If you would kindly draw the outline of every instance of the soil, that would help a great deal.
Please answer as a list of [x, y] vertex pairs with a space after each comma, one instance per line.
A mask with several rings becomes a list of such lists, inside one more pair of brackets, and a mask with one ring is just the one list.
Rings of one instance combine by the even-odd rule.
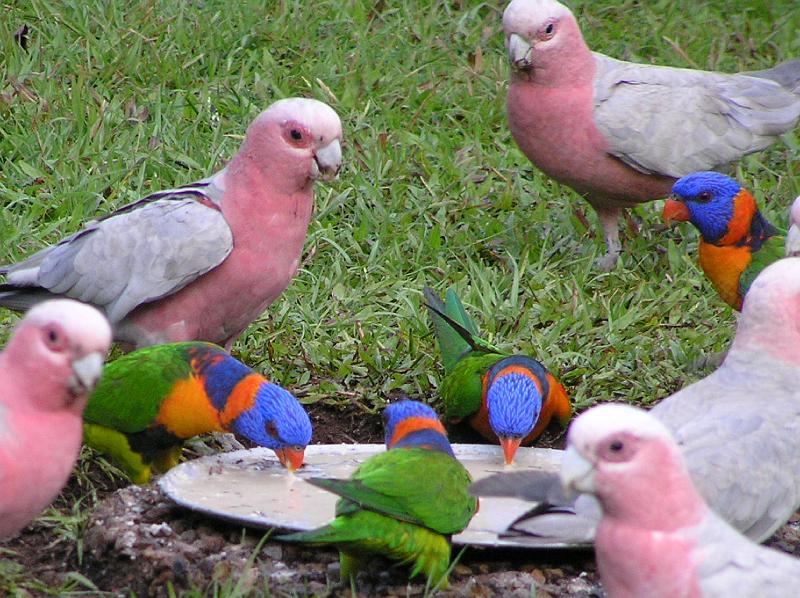
[[[179, 595], [184, 589], [205, 589], [211, 584], [231, 588], [238, 583], [239, 590], [273, 596], [352, 596], [351, 587], [339, 584], [337, 551], [273, 542], [261, 532], [217, 522], [173, 505], [154, 484], [130, 487], [93, 465], [88, 473], [96, 492], [102, 496], [85, 527], [82, 544], [57, 536], [45, 520], [38, 520], [14, 539], [0, 545], [0, 554], [8, 557], [0, 562], [0, 592], [5, 589], [2, 578], [9, 562], [21, 565], [26, 579], [34, 578], [52, 588], [62, 587], [70, 571], [78, 571], [103, 591], [122, 596], [169, 596], [171, 591]], [[510, 551], [467, 549], [460, 556], [450, 577], [450, 587], [438, 596], [495, 597], [602, 596], [592, 551]], [[381, 417], [354, 409], [338, 411], [322, 406], [312, 406], [309, 410], [320, 443], [382, 442]], [[368, 570], [359, 575], [357, 587], [358, 596], [422, 596], [425, 592], [424, 582], [408, 583], [407, 570], [376, 559]], [[800, 557], [800, 524], [792, 520], [769, 543]], [[68, 513], [72, 504], [86, 492], [74, 478], [56, 503]], [[563, 433], [554, 428], [544, 437], [544, 446], [563, 446]], [[455, 430], [452, 439], [461, 442], [476, 441], [469, 431]], [[22, 590], [21, 595], [39, 596], [41, 589]]]

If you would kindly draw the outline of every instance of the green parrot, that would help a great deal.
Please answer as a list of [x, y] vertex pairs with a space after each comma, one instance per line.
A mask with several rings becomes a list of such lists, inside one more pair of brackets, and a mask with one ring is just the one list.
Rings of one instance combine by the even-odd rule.
[[665, 203], [662, 214], [665, 224], [689, 221], [699, 230], [701, 237], [698, 247], [700, 265], [722, 299], [737, 311], [741, 311], [745, 295], [750, 286], [761, 271], [774, 262], [785, 257], [785, 237], [761, 213], [753, 195], [732, 178], [717, 172], [704, 171], [690, 174], [678, 180], [673, 187], [673, 197]]
[[353, 579], [368, 560], [379, 555], [411, 566], [411, 577], [424, 573], [431, 587], [446, 587], [451, 555], [449, 537], [463, 530], [477, 510], [477, 500], [466, 492], [472, 477], [454, 456], [444, 428], [433, 410], [422, 403], [405, 400], [388, 406], [384, 412], [387, 451], [374, 456], [363, 463], [348, 480], [319, 478], [309, 478], [305, 480], [340, 496], [332, 522], [318, 529], [279, 536], [280, 540], [309, 543], [316, 545], [333, 544], [339, 547], [342, 580]]
[[426, 287], [423, 291], [440, 347], [445, 373], [440, 389], [445, 418], [456, 423], [467, 417], [471, 426], [488, 440], [501, 443], [507, 465], [511, 463], [519, 446], [531, 444], [549, 424], [554, 415], [562, 425], [566, 425], [571, 415], [571, 406], [564, 387], [536, 360], [526, 355], [509, 355], [479, 337], [477, 328], [453, 290], [448, 289], [444, 303], [431, 288]]
[[305, 449], [311, 438], [312, 428], [308, 415], [294, 396], [276, 384], [271, 383], [216, 345], [203, 342], [183, 342], [147, 347], [123, 356], [105, 366], [102, 376], [84, 411], [84, 443], [112, 457], [135, 483], [148, 483], [153, 469], [163, 472], [177, 464], [184, 440], [200, 434], [216, 431], [239, 434], [259, 445], [273, 449], [285, 467], [293, 471], [302, 465]]

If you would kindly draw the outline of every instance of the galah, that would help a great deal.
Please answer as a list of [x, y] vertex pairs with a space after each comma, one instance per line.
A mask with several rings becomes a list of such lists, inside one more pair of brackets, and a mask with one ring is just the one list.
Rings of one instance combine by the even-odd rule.
[[0, 538], [14, 535], [53, 501], [66, 483], [78, 456], [81, 442], [82, 416], [88, 394], [94, 387], [101, 374], [103, 363], [111, 343], [111, 329], [106, 319], [97, 309], [72, 300], [58, 299], [40, 303], [28, 312], [15, 328], [13, 335], [0, 355]]
[[736, 310], [741, 310], [743, 298], [756, 276], [767, 266], [785, 255], [785, 237], [762, 215], [752, 194], [731, 177], [712, 171], [702, 171], [682, 177], [673, 185], [672, 196], [665, 204], [662, 215], [666, 224], [689, 221], [697, 228], [701, 235], [699, 246], [699, 264], [723, 300]]
[[678, 596], [729, 597], [796, 596], [800, 585], [800, 561], [782, 552], [760, 546], [739, 533], [712, 511], [694, 487], [679, 446], [663, 424], [643, 410], [620, 404], [606, 404], [590, 409], [575, 419], [568, 432], [568, 444], [561, 468], [561, 480], [565, 489], [595, 495], [603, 510], [595, 540], [595, 555], [602, 584], [609, 598], [670, 598]]
[[7, 281], [0, 286], [0, 305], [21, 310], [52, 296], [67, 296], [102, 308], [112, 324], [115, 340], [138, 347], [168, 342], [202, 340], [230, 347], [243, 330], [279, 296], [296, 273], [313, 207], [314, 180], [334, 177], [340, 168], [342, 131], [339, 117], [328, 105], [312, 99], [292, 98], [275, 102], [253, 121], [239, 150], [226, 167], [209, 178], [177, 189], [154, 193], [86, 225], [83, 229], [21, 262], [0, 268]]
[[783, 133], [795, 127], [800, 117], [800, 60], [791, 61], [765, 71], [731, 74], [630, 63], [589, 51], [571, 10], [555, 0], [513, 0], [506, 8], [502, 20], [512, 75], [507, 102], [510, 132], [522, 151], [542, 172], [574, 189], [596, 209], [609, 251], [598, 263], [605, 270], [615, 266], [621, 248], [617, 225], [622, 209], [667, 196], [675, 180], [693, 172], [718, 168], [769, 146]]
[[302, 466], [306, 447], [312, 437], [312, 425], [304, 408], [291, 393], [261, 376], [217, 346], [202, 342], [184, 342], [147, 347], [122, 356], [105, 366], [101, 381], [90, 397], [84, 415], [84, 441], [93, 448], [110, 456], [136, 484], [148, 483], [153, 471], [164, 472], [178, 463], [185, 439], [208, 432], [231, 432], [259, 445], [272, 449], [286, 468], [293, 471]]
[[554, 416], [565, 426], [571, 415], [571, 406], [564, 387], [540, 362], [526, 355], [509, 355], [480, 338], [476, 327], [453, 289], [448, 289], [444, 303], [433, 290], [426, 286], [424, 294], [442, 355], [445, 372], [440, 388], [445, 417], [455, 423], [466, 418], [472, 428], [492, 442], [499, 442], [503, 450], [506, 464], [511, 464], [519, 446], [531, 444], [545, 429]]
[[387, 451], [376, 455], [364, 462], [348, 480], [321, 478], [306, 478], [310, 483], [339, 495], [334, 519], [329, 524], [314, 530], [279, 536], [280, 540], [322, 545], [333, 544], [339, 548], [342, 580], [354, 579], [358, 571], [374, 556], [382, 556], [411, 566], [411, 577], [422, 573], [433, 588], [447, 586], [451, 551], [448, 537], [463, 530], [477, 510], [477, 500], [468, 494], [467, 489], [471, 481], [470, 475], [454, 456], [444, 428], [433, 410], [418, 402], [405, 400], [389, 405], [384, 412]]
[[[673, 433], [695, 485], [703, 498], [713, 510], [736, 529], [758, 543], [767, 539], [800, 508], [800, 383], [800, 257], [782, 259], [767, 267], [753, 282], [745, 299], [734, 339], [723, 363], [715, 372], [657, 403], [650, 413]], [[571, 520], [578, 518], [585, 524], [597, 519], [596, 505], [587, 496], [580, 496], [573, 504], [565, 499], [554, 476], [548, 473], [519, 471], [496, 475], [479, 481], [475, 491], [481, 495], [516, 496], [542, 503], [527, 516], [514, 523], [509, 533], [521, 536], [561, 538], [587, 526]]]

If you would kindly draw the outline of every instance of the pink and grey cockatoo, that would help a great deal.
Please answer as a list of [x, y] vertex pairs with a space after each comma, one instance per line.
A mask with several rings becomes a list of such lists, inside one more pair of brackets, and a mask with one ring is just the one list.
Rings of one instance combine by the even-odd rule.
[[15, 534], [52, 502], [66, 483], [78, 455], [82, 437], [82, 415], [88, 396], [99, 379], [112, 338], [111, 328], [105, 317], [96, 308], [68, 299], [55, 299], [35, 305], [17, 325], [12, 337], [0, 355], [0, 538]]
[[[674, 434], [698, 491], [713, 510], [736, 529], [758, 542], [765, 540], [800, 508], [800, 353], [800, 257], [781, 259], [763, 270], [752, 284], [745, 298], [735, 337], [722, 365], [713, 373], [663, 400], [650, 413]], [[531, 543], [548, 543], [555, 539], [590, 540], [597, 517], [596, 503], [583, 495], [572, 504], [561, 492], [556, 476], [539, 471], [498, 473], [475, 484], [477, 494], [516, 496], [540, 503], [531, 513], [513, 524], [508, 534], [531, 538]]]
[[599, 215], [608, 251], [598, 264], [606, 270], [615, 266], [621, 248], [617, 226], [621, 210], [634, 204], [667, 197], [675, 180], [692, 172], [716, 169], [772, 144], [779, 135], [795, 127], [800, 117], [800, 60], [784, 63], [770, 70], [738, 74], [728, 74], [623, 62], [589, 50], [571, 10], [555, 0], [513, 0], [504, 11], [503, 25], [512, 73], [508, 96], [508, 120], [513, 137], [525, 155], [547, 175], [567, 185], [586, 198]]
[[785, 252], [787, 257], [793, 257], [800, 256], [800, 195], [794, 201], [790, 209], [789, 228], [786, 236], [785, 245]]
[[607, 404], [590, 409], [575, 420], [568, 431], [568, 444], [561, 468], [561, 481], [566, 491], [575, 491], [594, 495], [601, 504], [602, 514], [595, 540], [595, 551], [601, 580], [609, 598], [729, 597], [796, 596], [800, 587], [800, 561], [780, 551], [762, 547], [740, 534], [711, 510], [694, 487], [679, 446], [663, 424], [643, 410], [620, 404]]
[[0, 286], [0, 305], [21, 310], [52, 296], [67, 296], [100, 307], [111, 321], [116, 340], [138, 347], [167, 342], [201, 340], [231, 346], [235, 339], [281, 294], [296, 273], [313, 207], [314, 180], [336, 176], [341, 164], [341, 121], [333, 109], [314, 99], [292, 98], [275, 102], [252, 122], [239, 151], [224, 168], [210, 178], [176, 189], [154, 193], [86, 225], [84, 229], [19, 263], [0, 268], [7, 282]]

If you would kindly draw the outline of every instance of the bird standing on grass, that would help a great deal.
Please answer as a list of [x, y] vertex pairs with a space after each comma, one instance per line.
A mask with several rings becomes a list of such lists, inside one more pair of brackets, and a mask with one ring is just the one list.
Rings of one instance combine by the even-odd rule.
[[281, 536], [281, 540], [310, 543], [318, 545], [333, 544], [339, 547], [342, 579], [354, 579], [359, 569], [378, 554], [411, 566], [411, 575], [424, 574], [432, 587], [446, 588], [450, 557], [449, 536], [461, 532], [468, 524], [477, 509], [477, 500], [466, 493], [471, 479], [469, 473], [455, 458], [443, 427], [432, 409], [418, 402], [405, 400], [389, 405], [384, 412], [387, 451], [374, 456], [363, 463], [348, 480], [320, 478], [305, 478], [308, 482], [341, 496], [336, 506], [336, 518], [329, 524], [318, 529]]
[[796, 596], [800, 582], [800, 561], [780, 551], [759, 546], [739, 533], [711, 510], [694, 487], [679, 447], [666, 427], [645, 411], [626, 405], [608, 404], [593, 408], [576, 418], [568, 433], [568, 444], [561, 470], [561, 480], [566, 489], [591, 494], [599, 500], [603, 514], [597, 529], [595, 550], [600, 578], [609, 598], [635, 597], [650, 598], [684, 596], [725, 597]]
[[[674, 435], [695, 486], [710, 508], [736, 529], [758, 543], [766, 540], [800, 508], [800, 332], [800, 258], [785, 258], [770, 265], [754, 281], [745, 299], [734, 339], [722, 365], [711, 374], [657, 403], [650, 413]], [[522, 471], [499, 474], [486, 478], [476, 484], [478, 495], [515, 496], [541, 503], [530, 515], [516, 522], [509, 532], [522, 538], [536, 536], [557, 539], [574, 528], [585, 530], [587, 525], [573, 525], [570, 520], [580, 516], [590, 526], [598, 514], [588, 497], [582, 496], [573, 502], [562, 495], [557, 477], [545, 472]]]
[[440, 389], [445, 417], [455, 423], [467, 417], [471, 426], [490, 441], [501, 443], [506, 464], [511, 464], [519, 445], [530, 445], [547, 427], [554, 415], [563, 426], [570, 419], [571, 407], [565, 389], [539, 362], [528, 356], [507, 354], [478, 337], [477, 328], [453, 290], [448, 289], [444, 303], [431, 288], [425, 287], [424, 292], [442, 355], [445, 373]]
[[596, 209], [604, 234], [608, 252], [597, 264], [606, 270], [615, 267], [621, 249], [617, 220], [623, 209], [668, 195], [675, 180], [695, 171], [716, 169], [775, 143], [778, 136], [796, 127], [800, 115], [800, 60], [787, 62], [765, 71], [731, 74], [630, 63], [589, 51], [571, 10], [555, 0], [513, 0], [504, 11], [503, 24], [512, 75], [507, 102], [510, 131], [522, 151], [542, 172], [574, 189]]
[[737, 311], [741, 310], [743, 298], [756, 276], [767, 266], [785, 255], [785, 245], [784, 236], [778, 234], [777, 230], [760, 212], [752, 194], [732, 178], [716, 172], [698, 172], [679, 179], [672, 188], [673, 198], [666, 201], [662, 214], [665, 224], [689, 221], [697, 228], [701, 235], [699, 246], [699, 263], [723, 300]]
[[328, 105], [312, 99], [292, 98], [275, 102], [252, 122], [239, 151], [224, 169], [209, 178], [177, 189], [154, 193], [86, 225], [84, 229], [20, 262], [0, 268], [7, 281], [0, 286], [0, 305], [21, 310], [52, 296], [67, 296], [96, 306], [105, 312], [112, 325], [115, 339], [138, 348], [166, 342], [201, 340], [221, 344], [229, 350], [236, 337], [280, 295], [296, 273], [313, 207], [314, 180], [336, 176], [341, 162], [341, 124], [337, 115]]
[[29, 311], [16, 327], [12, 337], [0, 355], [0, 539], [15, 534], [52, 502], [66, 483], [78, 456], [81, 442], [81, 417], [87, 398], [100, 376], [103, 363], [111, 343], [111, 329], [105, 317], [95, 308], [70, 300], [59, 299], [41, 303]]
[[85, 442], [93, 448], [112, 457], [136, 484], [148, 483], [154, 470], [164, 472], [179, 462], [183, 440], [209, 432], [233, 432], [257, 444], [274, 450], [282, 465], [293, 472], [303, 464], [305, 448], [311, 440], [312, 428], [308, 414], [294, 396], [276, 384], [271, 383], [215, 345], [199, 342], [185, 342], [148, 347], [123, 356], [107, 365], [100, 383], [90, 398], [84, 415]]

